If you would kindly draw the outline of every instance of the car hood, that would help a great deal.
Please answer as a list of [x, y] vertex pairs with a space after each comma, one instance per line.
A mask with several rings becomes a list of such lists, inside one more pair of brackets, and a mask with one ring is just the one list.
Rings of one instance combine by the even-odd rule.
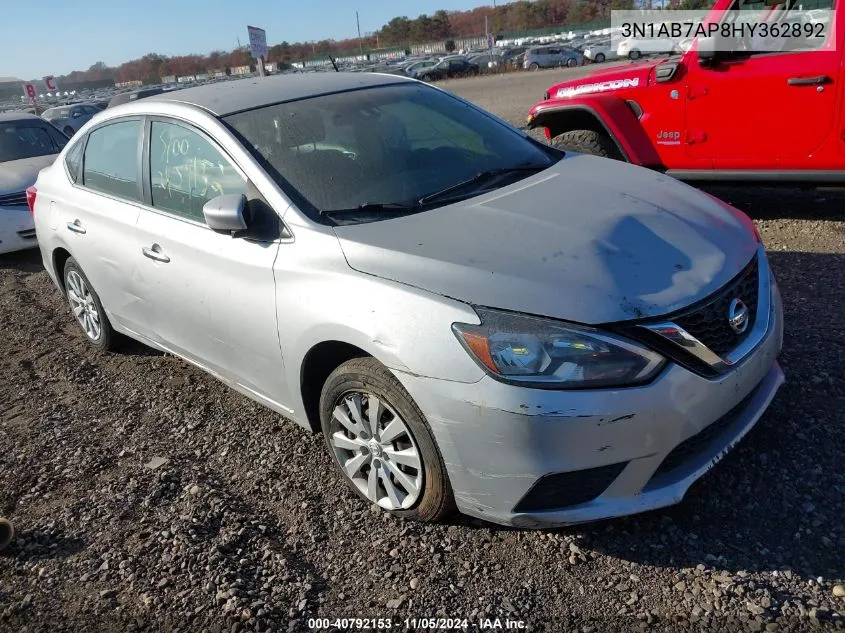
[[40, 170], [52, 164], [58, 154], [49, 155], [4, 162], [0, 163], [0, 195], [20, 192], [35, 183]]
[[571, 154], [551, 168], [509, 186], [460, 203], [412, 215], [371, 223], [334, 227], [344, 253], [352, 269], [474, 304], [558, 318], [586, 324], [596, 324], [658, 316], [680, 309], [714, 292], [742, 270], [756, 251], [757, 241], [742, 224], [737, 212], [716, 199], [661, 174], [627, 164], [591, 156]]

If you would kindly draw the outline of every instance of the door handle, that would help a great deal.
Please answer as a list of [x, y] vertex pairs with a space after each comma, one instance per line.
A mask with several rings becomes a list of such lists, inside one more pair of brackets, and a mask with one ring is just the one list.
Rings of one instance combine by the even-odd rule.
[[82, 227], [81, 222], [77, 219], [72, 222], [68, 222], [66, 226], [71, 231], [80, 234], [84, 234], [88, 231]]
[[161, 262], [166, 263], [170, 262], [170, 258], [161, 251], [161, 247], [157, 244], [153, 244], [152, 247], [143, 247], [142, 252], [144, 256], [150, 259]]
[[832, 83], [832, 79], [828, 76], [824, 75], [812, 77], [792, 77], [787, 80], [788, 85], [793, 86], [824, 85], [825, 84]]

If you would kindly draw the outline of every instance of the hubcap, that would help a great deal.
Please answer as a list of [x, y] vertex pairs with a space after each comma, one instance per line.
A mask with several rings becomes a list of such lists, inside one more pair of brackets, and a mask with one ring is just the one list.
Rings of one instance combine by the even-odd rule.
[[99, 339], [102, 331], [100, 315], [93, 297], [84, 280], [77, 272], [72, 270], [68, 274], [66, 278], [66, 286], [69, 302], [75, 317], [88, 337], [95, 342]]
[[329, 438], [335, 455], [346, 477], [372, 502], [387, 510], [408, 509], [415, 504], [423, 488], [423, 474], [422, 461], [414, 439], [405, 423], [390, 406], [371, 393], [351, 391], [339, 396], [332, 413]]

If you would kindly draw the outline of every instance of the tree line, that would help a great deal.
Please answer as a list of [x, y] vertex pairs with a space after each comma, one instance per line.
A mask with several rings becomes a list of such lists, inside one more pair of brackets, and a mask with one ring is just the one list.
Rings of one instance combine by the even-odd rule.
[[[697, 9], [712, 5], [712, 0], [533, 0], [522, 0], [492, 7], [484, 6], [470, 10], [450, 12], [440, 10], [431, 15], [421, 15], [417, 18], [395, 17], [379, 29], [360, 40], [356, 38], [293, 43], [281, 42], [268, 48], [268, 61], [284, 65], [312, 58], [321, 54], [345, 55], [364, 50], [391, 47], [405, 48], [414, 43], [483, 35], [486, 27], [493, 33], [509, 33], [562, 25], [576, 25], [609, 18], [612, 10], [665, 6], [669, 8]], [[112, 68], [99, 61], [84, 71], [75, 71], [59, 78], [62, 86], [80, 85], [112, 80], [117, 82], [134, 81], [157, 83], [161, 77], [192, 75], [255, 64], [246, 47], [229, 51], [213, 51], [206, 55], [167, 56], [151, 53]]]

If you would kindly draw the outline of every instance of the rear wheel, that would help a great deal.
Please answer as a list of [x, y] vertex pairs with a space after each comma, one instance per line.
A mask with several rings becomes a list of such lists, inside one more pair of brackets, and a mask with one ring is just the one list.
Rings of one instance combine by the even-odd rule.
[[596, 132], [592, 130], [573, 130], [561, 134], [552, 139], [552, 145], [560, 149], [566, 150], [619, 160], [623, 160], [623, 157], [613, 141], [607, 134]]
[[642, 54], [639, 50], [635, 49], [629, 52], [628, 56], [630, 60], [635, 60], [639, 59], [642, 55]]
[[69, 258], [65, 264], [63, 275], [65, 292], [73, 314], [89, 342], [100, 349], [109, 350], [114, 348], [118, 338], [117, 333], [113, 330], [99, 298], [82, 270], [73, 258]]
[[537, 63], [531, 63], [528, 68], [528, 70], [533, 71], [535, 71], [539, 69], [539, 64]]
[[358, 496], [397, 516], [422, 521], [439, 521], [453, 511], [454, 503], [444, 464], [424, 417], [410, 396], [391, 372], [374, 358], [366, 357], [346, 361], [328, 377], [322, 391], [320, 403], [321, 427], [337, 471]]
[[578, 65], [577, 59], [573, 58], [569, 58], [566, 63], [567, 67], [574, 67]]
[[605, 55], [601, 53], [600, 53], [595, 56], [595, 57], [594, 61], [597, 63], [601, 63], [605, 61]]

